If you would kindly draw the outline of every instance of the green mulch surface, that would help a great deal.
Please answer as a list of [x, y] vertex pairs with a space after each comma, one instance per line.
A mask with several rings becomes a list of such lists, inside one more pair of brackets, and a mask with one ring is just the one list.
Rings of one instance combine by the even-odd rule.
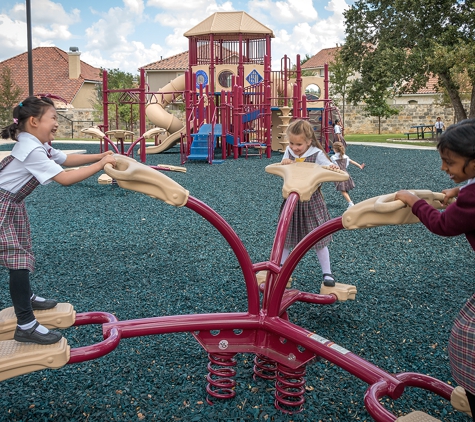
[[[37, 188], [27, 200], [37, 265], [31, 281], [36, 294], [72, 303], [77, 312], [102, 311], [113, 313], [121, 320], [178, 314], [246, 311], [246, 295], [241, 270], [228, 245], [208, 222], [187, 208], [175, 208], [144, 195], [122, 189], [116, 185], [98, 185], [96, 176], [67, 188], [54, 183]], [[372, 420], [364, 406], [365, 383], [325, 360], [314, 361], [307, 365], [305, 407], [301, 414], [287, 415], [274, 408], [273, 382], [253, 378], [253, 354], [237, 354], [236, 398], [216, 401], [212, 407], [206, 403], [207, 354], [188, 332], [165, 335], [123, 339], [117, 349], [100, 359], [20, 376], [3, 382], [0, 403], [0, 420], [13, 421], [360, 421]], [[404, 226], [391, 226], [335, 233], [330, 249], [332, 269], [339, 282], [357, 285], [356, 300], [329, 305], [295, 304], [289, 310], [290, 321], [331, 340], [390, 373], [412, 371], [427, 374], [452, 384], [446, 348], [453, 319], [473, 292], [474, 254], [464, 237], [444, 238], [431, 234], [420, 224]], [[190, 191], [191, 195], [211, 206], [231, 224], [246, 246], [254, 263], [269, 259], [281, 201], [282, 178], [264, 172], [265, 165], [280, 161], [278, 152], [270, 158], [229, 159], [222, 164], [186, 163], [187, 173], [164, 173]], [[437, 151], [395, 149], [366, 146], [349, 146], [348, 156], [368, 166], [362, 171], [351, 165], [350, 172], [357, 186], [350, 194], [354, 202], [406, 188], [439, 191], [453, 184], [441, 170]], [[446, 400], [422, 390], [409, 387], [398, 401], [384, 400], [385, 406], [397, 415], [420, 409], [444, 421], [469, 421], [468, 417], [455, 411]], [[318, 293], [322, 274], [314, 252], [310, 250], [293, 273], [293, 288]], [[102, 338], [101, 325], [72, 327], [63, 332], [72, 348], [98, 343]], [[330, 182], [322, 188], [332, 218], [346, 211], [346, 202]], [[175, 147], [166, 153], [148, 156], [147, 164], [179, 164], [179, 153]], [[7, 285], [8, 273], [4, 270], [5, 288], [0, 290], [0, 306], [11, 306]], [[98, 152], [98, 145], [83, 145], [90, 152]], [[64, 149], [77, 149], [75, 145], [60, 145]]]

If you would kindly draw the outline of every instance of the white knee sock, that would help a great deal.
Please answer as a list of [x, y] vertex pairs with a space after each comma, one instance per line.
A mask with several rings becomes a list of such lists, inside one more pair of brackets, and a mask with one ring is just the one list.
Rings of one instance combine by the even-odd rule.
[[[323, 274], [331, 274], [331, 268], [329, 252], [328, 247], [325, 247], [317, 251], [317, 255], [322, 271]], [[329, 279], [333, 279], [330, 277], [325, 277], [325, 278]]]
[[282, 266], [285, 261], [288, 257], [290, 253], [290, 249], [284, 248], [283, 251], [280, 265]]

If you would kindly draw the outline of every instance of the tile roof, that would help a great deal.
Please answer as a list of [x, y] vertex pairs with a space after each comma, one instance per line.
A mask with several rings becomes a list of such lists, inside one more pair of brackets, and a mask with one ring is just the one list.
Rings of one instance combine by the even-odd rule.
[[342, 47], [335, 47], [323, 49], [313, 56], [302, 65], [302, 69], [311, 69], [323, 67], [325, 63], [332, 64], [334, 56], [338, 51]]
[[175, 55], [143, 66], [144, 70], [187, 70], [189, 65], [189, 56], [188, 51], [186, 51]]
[[[330, 48], [323, 49], [313, 56], [308, 60], [300, 67], [303, 69], [311, 69], [322, 68], [325, 63], [332, 64], [334, 56], [338, 51], [342, 47], [336, 47]], [[426, 86], [420, 89], [415, 93], [419, 94], [433, 94], [437, 93], [438, 77], [434, 75], [430, 76]]]
[[[60, 96], [70, 103], [72, 102], [86, 80], [102, 83], [101, 70], [86, 63], [81, 60], [81, 73], [79, 79], [69, 79], [69, 58], [67, 53], [56, 47], [38, 47], [32, 50], [33, 66], [33, 81], [34, 93], [53, 94]], [[21, 54], [0, 62], [0, 71], [6, 66], [11, 68], [14, 81], [22, 91], [22, 97], [28, 96], [29, 89], [28, 82], [28, 53]]]

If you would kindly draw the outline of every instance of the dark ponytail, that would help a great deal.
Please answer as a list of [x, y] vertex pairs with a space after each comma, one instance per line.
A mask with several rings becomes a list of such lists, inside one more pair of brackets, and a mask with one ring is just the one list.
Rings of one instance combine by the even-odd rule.
[[50, 98], [30, 96], [28, 97], [13, 108], [13, 123], [3, 128], [0, 135], [2, 139], [11, 139], [17, 141], [17, 137], [20, 132], [25, 131], [25, 126], [27, 121], [31, 116], [40, 119], [48, 108], [49, 107], [54, 107], [54, 103]]

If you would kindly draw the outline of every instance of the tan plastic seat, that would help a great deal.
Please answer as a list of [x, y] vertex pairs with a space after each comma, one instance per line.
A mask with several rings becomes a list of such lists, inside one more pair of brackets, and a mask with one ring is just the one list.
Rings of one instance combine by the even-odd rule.
[[[49, 345], [40, 345], [33, 343], [21, 343], [12, 339], [16, 328], [16, 317], [12, 307], [1, 310], [0, 315], [0, 381], [32, 372], [49, 368], [54, 369], [64, 366], [70, 360], [70, 348], [65, 337], [55, 344]], [[34, 311], [35, 316], [40, 323], [48, 328], [68, 328], [74, 324], [76, 313], [72, 305], [68, 303], [59, 303], [54, 309], [39, 311]]]
[[[48, 310], [34, 311], [34, 314], [37, 320], [43, 325], [48, 328], [67, 328], [72, 326], [75, 321], [76, 312], [70, 303], [58, 303], [56, 307]], [[14, 332], [16, 328], [17, 322], [13, 307], [9, 307], [0, 311], [0, 341], [13, 339]]]
[[471, 417], [472, 417], [472, 413], [470, 409], [470, 407], [464, 388], [460, 386], [457, 386], [453, 391], [451, 395], [451, 400], [450, 400], [453, 407], [457, 410], [465, 413]]
[[64, 337], [58, 342], [51, 345], [40, 345], [32, 343], [20, 343], [14, 340], [8, 340], [0, 342], [0, 381], [47, 368], [56, 369], [65, 365], [70, 360], [70, 347]]
[[420, 411], [415, 411], [403, 416], [396, 419], [396, 422], [435, 422], [439, 421], [440, 422], [440, 420], [435, 418], [428, 414]]

